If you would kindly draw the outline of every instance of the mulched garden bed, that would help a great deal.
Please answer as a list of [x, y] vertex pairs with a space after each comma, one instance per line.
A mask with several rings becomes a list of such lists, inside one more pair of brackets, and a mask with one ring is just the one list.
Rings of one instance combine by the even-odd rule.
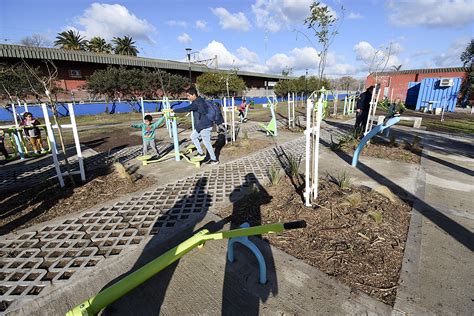
[[123, 195], [147, 188], [154, 183], [150, 178], [133, 175], [131, 180], [120, 177], [116, 171], [111, 171], [107, 169], [104, 174], [92, 173], [88, 173], [89, 178], [86, 183], [81, 184], [80, 179], [76, 180], [76, 188], [68, 185], [64, 188], [60, 188], [58, 182], [54, 179], [19, 190], [11, 192], [2, 192], [0, 199], [0, 235], [8, 233], [15, 230], [25, 228], [34, 224], [50, 220], [62, 216], [82, 211], [99, 204], [119, 197]]
[[273, 245], [319, 269], [352, 287], [358, 289], [387, 304], [394, 305], [410, 217], [410, 206], [397, 198], [393, 201], [368, 188], [353, 186], [343, 189], [329, 179], [321, 180], [319, 188], [319, 205], [312, 207], [305, 207], [301, 195], [303, 186], [301, 180], [293, 181], [286, 177], [277, 185], [250, 189], [250, 194], [230, 207], [217, 212], [222, 217], [230, 217], [233, 227], [237, 227], [242, 223], [248, 221], [252, 226], [266, 223], [302, 220], [307, 221], [307, 228], [289, 231], [279, 235], [272, 234], [265, 236]]
[[[365, 145], [361, 153], [361, 156], [365, 156], [410, 163], [419, 164], [421, 160], [421, 152], [422, 150], [420, 144], [408, 143], [401, 144], [397, 142], [391, 142], [379, 137], [374, 137], [369, 143]], [[358, 141], [350, 141], [335, 149], [340, 150], [352, 156], [359, 143]]]

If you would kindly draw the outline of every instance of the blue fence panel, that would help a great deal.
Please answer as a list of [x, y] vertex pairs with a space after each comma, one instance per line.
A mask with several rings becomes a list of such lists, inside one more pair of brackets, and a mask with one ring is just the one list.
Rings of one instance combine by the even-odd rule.
[[440, 80], [443, 78], [424, 78], [421, 83], [416, 105], [416, 111], [423, 107], [427, 106], [428, 102], [433, 102], [433, 109], [440, 107], [445, 107], [446, 111], [453, 112], [455, 111], [457, 100], [461, 85], [462, 78], [448, 78], [453, 80], [453, 85], [449, 87], [440, 87]]

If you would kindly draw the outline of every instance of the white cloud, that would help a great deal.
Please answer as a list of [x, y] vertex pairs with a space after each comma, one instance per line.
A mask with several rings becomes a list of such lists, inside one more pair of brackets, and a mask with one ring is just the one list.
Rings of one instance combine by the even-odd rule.
[[180, 43], [186, 44], [191, 42], [192, 40], [192, 38], [186, 33], [181, 34], [178, 38], [177, 38]]
[[[313, 0], [256, 0], [255, 4], [252, 5], [252, 11], [255, 16], [257, 26], [271, 32], [276, 32], [283, 28], [287, 27], [293, 24], [301, 25], [310, 13], [310, 6], [313, 2]], [[328, 7], [331, 13], [335, 17], [337, 17], [337, 13], [329, 6]], [[321, 4], [327, 6], [325, 3], [321, 2]]]
[[364, 17], [359, 13], [355, 12], [350, 12], [348, 16], [348, 19], [360, 19]]
[[144, 19], [140, 19], [123, 6], [118, 4], [106, 4], [94, 3], [86, 9], [83, 14], [77, 18], [77, 24], [83, 28], [79, 31], [88, 38], [96, 36], [100, 36], [108, 40], [114, 37], [121, 37], [127, 35], [136, 40], [145, 40], [151, 43], [154, 41], [149, 37], [151, 33], [155, 32], [155, 27], [146, 20]]
[[173, 27], [177, 26], [178, 27], [187, 27], [187, 22], [185, 21], [170, 20], [166, 22], [167, 25]]
[[244, 13], [240, 12], [232, 14], [224, 8], [219, 7], [211, 9], [214, 15], [216, 15], [219, 19], [219, 25], [224, 29], [232, 29], [240, 31], [248, 31], [250, 28], [250, 23]]
[[466, 37], [459, 38], [454, 41], [447, 50], [446, 52], [436, 55], [432, 58], [433, 62], [436, 67], [445, 67], [462, 66], [462, 61], [461, 63], [460, 57], [462, 53], [470, 42], [470, 39]]
[[361, 41], [354, 46], [353, 49], [356, 55], [356, 60], [361, 61], [365, 64], [360, 67], [359, 71], [381, 71], [383, 68], [388, 69], [392, 66], [404, 64], [397, 55], [399, 53], [403, 50], [401, 44], [396, 42], [392, 42], [391, 47], [391, 51], [389, 48], [390, 44], [386, 46], [384, 45], [379, 48], [374, 48], [370, 43], [365, 41]]
[[389, 19], [393, 24], [401, 26], [416, 26], [418, 25], [430, 27], [455, 27], [465, 25], [474, 22], [474, 2], [471, 0], [415, 0], [407, 1], [389, 0], [388, 7], [391, 12], [389, 15]]
[[[217, 55], [219, 68], [238, 68], [242, 70], [258, 72], [266, 72], [279, 74], [286, 69], [291, 68], [294, 75], [303, 74], [305, 69], [309, 69], [311, 73], [316, 73], [319, 60], [318, 52], [313, 47], [307, 47], [295, 48], [286, 53], [277, 53], [270, 57], [266, 62], [262, 62], [257, 53], [252, 51], [245, 47], [239, 47], [235, 53], [230, 51], [220, 42], [214, 40], [201, 50], [199, 54], [200, 59], [212, 58]], [[356, 74], [357, 70], [353, 65], [339, 62], [340, 58], [332, 54], [328, 54], [326, 72], [327, 76], [352, 75]]]
[[430, 49], [421, 49], [416, 51], [411, 54], [411, 57], [415, 58], [417, 57], [424, 56], [428, 55], [432, 53], [432, 50]]
[[207, 28], [207, 22], [203, 20], [197, 20], [195, 23], [196, 28], [203, 30], [206, 30]]

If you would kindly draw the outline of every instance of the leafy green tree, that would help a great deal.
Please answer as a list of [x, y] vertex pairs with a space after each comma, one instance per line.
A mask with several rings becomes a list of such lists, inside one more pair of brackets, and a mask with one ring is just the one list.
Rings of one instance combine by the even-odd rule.
[[[308, 29], [312, 29], [321, 47], [319, 54], [320, 58], [318, 68], [318, 79], [322, 81], [324, 77], [324, 73], [326, 65], [328, 50], [338, 32], [340, 24], [337, 24], [338, 19], [334, 16], [329, 7], [319, 2], [313, 2], [310, 7], [310, 15], [305, 19], [304, 23]], [[341, 10], [342, 18], [343, 16], [344, 8], [342, 6]], [[340, 21], [342, 21], [341, 17]]]
[[87, 47], [90, 52], [101, 53], [111, 53], [112, 49], [112, 45], [106, 42], [106, 40], [100, 37], [94, 37], [88, 42]]
[[126, 36], [122, 37], [124, 38], [117, 37], [113, 37], [112, 41], [114, 45], [114, 51], [116, 54], [133, 56], [137, 56], [138, 52], [139, 52], [137, 48], [136, 49], [135, 41], [133, 41], [132, 37]]
[[227, 89], [228, 87], [229, 94], [234, 96], [242, 93], [246, 88], [244, 80], [235, 73], [213, 72], [206, 72], [199, 76], [196, 81], [198, 87], [200, 92], [205, 95], [211, 97], [221, 97], [227, 95]]
[[472, 100], [474, 98], [473, 93], [474, 95], [474, 39], [471, 39], [470, 43], [467, 46], [465, 50], [461, 55], [460, 58], [463, 63], [464, 67], [469, 67], [469, 69], [466, 73], [463, 80], [460, 92], [460, 102], [464, 105], [469, 103], [469, 100]]
[[58, 33], [58, 34], [54, 43], [55, 46], [65, 49], [74, 50], [85, 50], [87, 46], [87, 42], [84, 37], [79, 34], [80, 33], [73, 30], [68, 30]]
[[[42, 90], [42, 86], [35, 80], [31, 80], [31, 76], [28, 70], [23, 64], [18, 64], [13, 66], [1, 65], [0, 68], [0, 98], [7, 100], [14, 104], [19, 99], [26, 99], [28, 95], [35, 96], [35, 98], [39, 100], [40, 96], [34, 92]], [[39, 68], [33, 68], [32, 70], [39, 75], [40, 73]]]

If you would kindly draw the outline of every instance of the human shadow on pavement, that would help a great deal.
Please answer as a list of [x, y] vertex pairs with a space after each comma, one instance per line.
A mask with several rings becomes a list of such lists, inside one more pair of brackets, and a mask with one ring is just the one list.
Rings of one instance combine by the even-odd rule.
[[[267, 267], [267, 283], [263, 285], [259, 283], [258, 274], [258, 263], [254, 255], [246, 248], [237, 244], [235, 246], [235, 261], [232, 263], [226, 260], [222, 299], [221, 315], [259, 315], [260, 306], [260, 302], [266, 302], [270, 295], [276, 296], [278, 292], [278, 282], [275, 268], [275, 264], [270, 244], [266, 241], [254, 240], [260, 237], [252, 238], [262, 253], [265, 259]], [[237, 229], [242, 224], [246, 222], [253, 226], [262, 225], [261, 206], [270, 203], [272, 198], [259, 182], [253, 173], [250, 173], [245, 176], [245, 180], [243, 184], [235, 188], [231, 194], [230, 199], [233, 204], [232, 214], [230, 217], [230, 229]], [[249, 203], [249, 199], [250, 195], [254, 195], [252, 201], [257, 203]]]
[[[201, 221], [206, 215], [212, 203], [212, 196], [206, 192], [206, 187], [208, 180], [206, 177], [202, 177], [197, 180], [194, 187], [190, 193], [180, 199], [164, 213], [158, 217], [152, 229], [152, 233], [156, 233], [144, 248], [142, 253], [133, 266], [128, 272], [118, 277], [107, 284], [103, 289], [107, 288], [161, 255], [172, 248], [194, 235], [195, 225]], [[103, 310], [102, 315], [159, 315], [169, 286], [180, 260], [178, 260], [115, 302]], [[161, 311], [166, 314], [175, 314], [174, 310]], [[167, 234], [171, 235], [172, 239], [166, 236]]]

